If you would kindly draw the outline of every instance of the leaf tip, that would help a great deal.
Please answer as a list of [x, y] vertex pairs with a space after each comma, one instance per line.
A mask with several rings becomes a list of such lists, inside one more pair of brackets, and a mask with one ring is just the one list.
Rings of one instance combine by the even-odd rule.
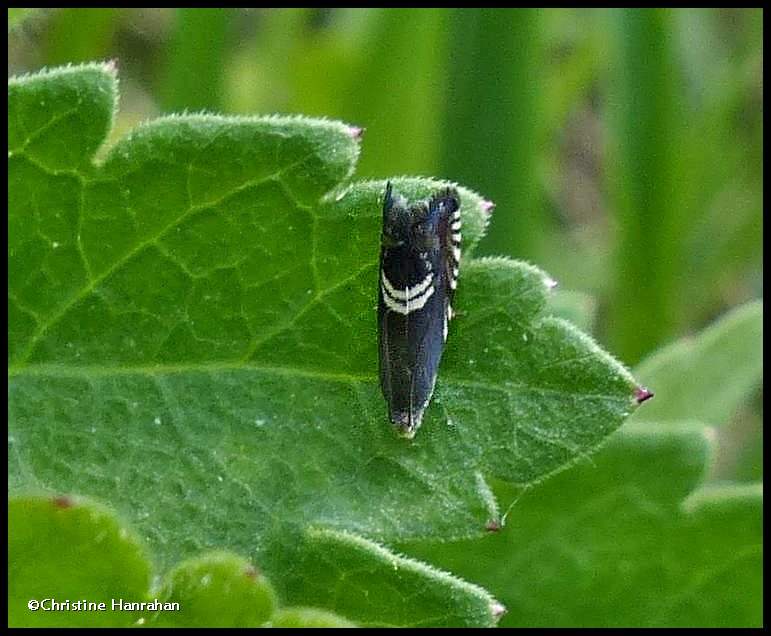
[[245, 577], [251, 580], [256, 580], [259, 574], [258, 570], [252, 565], [247, 565], [244, 569], [243, 573]]
[[500, 531], [502, 527], [500, 520], [496, 519], [491, 519], [486, 523], [485, 528], [488, 532], [492, 533], [496, 533]]
[[496, 620], [500, 619], [508, 610], [504, 605], [497, 601], [493, 601], [490, 605], [490, 611], [493, 616]]
[[480, 205], [483, 212], [489, 216], [494, 212], [496, 206], [494, 202], [487, 200], [482, 200]]
[[350, 137], [356, 141], [361, 141], [363, 135], [366, 130], [366, 128], [355, 126], [348, 126], [347, 131]]
[[646, 401], [654, 397], [654, 393], [650, 391], [646, 388], [641, 386], [637, 386], [634, 391], [634, 397], [637, 404], [641, 404]]
[[73, 507], [75, 504], [74, 500], [69, 496], [65, 495], [60, 495], [53, 497], [52, 502], [55, 507], [59, 509], [67, 509]]

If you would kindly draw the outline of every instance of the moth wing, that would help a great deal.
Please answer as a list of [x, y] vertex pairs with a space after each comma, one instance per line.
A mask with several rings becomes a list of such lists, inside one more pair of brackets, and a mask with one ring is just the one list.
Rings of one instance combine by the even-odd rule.
[[423, 412], [432, 396], [444, 345], [443, 328], [443, 318], [447, 300], [441, 276], [432, 281], [433, 291], [422, 308], [410, 314], [406, 323], [408, 332], [407, 345], [407, 355], [410, 362], [411, 373], [407, 392], [410, 416], [410, 433], [420, 425]]
[[443, 323], [439, 328], [443, 335], [443, 341], [447, 339], [448, 324], [453, 315], [452, 304], [457, 286], [460, 262], [461, 225], [460, 204], [460, 198], [456, 188], [445, 188], [432, 197], [429, 205], [431, 210], [435, 210], [439, 217], [438, 225], [440, 238], [440, 258], [441, 262], [436, 269], [441, 272], [441, 282], [446, 302], [443, 309]]

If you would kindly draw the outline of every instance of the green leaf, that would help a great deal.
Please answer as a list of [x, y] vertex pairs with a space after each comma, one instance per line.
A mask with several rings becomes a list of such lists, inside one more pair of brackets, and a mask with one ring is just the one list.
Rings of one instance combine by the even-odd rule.
[[[405, 565], [378, 544], [425, 537], [453, 538], [477, 535], [501, 516], [487, 481], [494, 477], [523, 485], [534, 483], [591, 452], [635, 409], [635, 383], [626, 370], [571, 324], [543, 315], [551, 279], [534, 267], [504, 259], [469, 258], [488, 221], [483, 199], [461, 187], [465, 251], [454, 320], [433, 402], [415, 441], [399, 439], [388, 423], [377, 378], [376, 289], [383, 182], [347, 182], [358, 153], [359, 130], [334, 122], [296, 118], [167, 117], [142, 126], [109, 150], [102, 165], [90, 162], [112, 119], [116, 86], [112, 69], [91, 64], [9, 81], [9, 320], [9, 478], [12, 491], [28, 489], [70, 491], [101, 497], [138, 526], [164, 567], [213, 548], [244, 554], [269, 576], [283, 602], [329, 608], [359, 623], [441, 624], [449, 618], [464, 624], [493, 625], [498, 605], [483, 591], [434, 570]], [[322, 536], [334, 542], [335, 561], [356, 569], [338, 570], [336, 588], [314, 584], [332, 575], [314, 570]], [[446, 182], [396, 178], [393, 186], [410, 199], [427, 196]], [[389, 585], [389, 594], [352, 593]]]
[[266, 554], [264, 564], [271, 569], [287, 568], [286, 563], [291, 563], [293, 567], [283, 572], [282, 585], [305, 604], [330, 607], [333, 611], [346, 617], [357, 616], [357, 623], [362, 626], [454, 626], [459, 627], [494, 626], [500, 614], [500, 604], [486, 591], [421, 562], [399, 555], [376, 543], [346, 531], [311, 527], [286, 541], [283, 554], [274, 553]]
[[[92, 502], [69, 497], [26, 497], [10, 499], [8, 520], [9, 534], [8, 552], [9, 562], [8, 579], [9, 625], [13, 627], [72, 627], [127, 626], [136, 622], [138, 615], [134, 612], [113, 612], [111, 604], [113, 598], [139, 602], [147, 600], [150, 573], [145, 550], [133, 533], [125, 529], [111, 512]], [[89, 611], [69, 609], [52, 610], [51, 600], [74, 603], [84, 599], [90, 602], [106, 604], [106, 611]], [[44, 602], [42, 608], [32, 612], [27, 606], [30, 601]]]
[[693, 419], [719, 426], [725, 425], [749, 395], [762, 382], [763, 306], [762, 301], [755, 301], [734, 309], [696, 336], [678, 341], [656, 352], [639, 364], [634, 372], [643, 384], [655, 393], [655, 398], [634, 418], [662, 422]]
[[701, 424], [680, 424], [653, 431], [649, 424], [628, 425], [588, 461], [518, 496], [502, 532], [479, 541], [403, 546], [407, 552], [451, 570], [490, 589], [509, 608], [501, 626], [641, 627], [646, 626], [760, 626], [762, 622], [762, 485], [703, 487], [688, 495], [702, 481], [711, 452], [709, 438]]
[[258, 627], [270, 620], [274, 612], [276, 603], [275, 593], [269, 583], [246, 559], [230, 553], [211, 553], [181, 563], [169, 573], [155, 598], [164, 603], [179, 603], [180, 611], [158, 611], [149, 616], [146, 624], [157, 627]]

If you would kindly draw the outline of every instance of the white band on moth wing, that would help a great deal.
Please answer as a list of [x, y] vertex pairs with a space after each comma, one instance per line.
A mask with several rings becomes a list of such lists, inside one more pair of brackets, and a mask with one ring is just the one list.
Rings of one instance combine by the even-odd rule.
[[459, 262], [461, 257], [461, 250], [457, 247], [453, 246], [453, 256], [456, 262]]
[[407, 315], [409, 313], [423, 308], [428, 300], [434, 292], [434, 287], [429, 287], [421, 296], [413, 298], [408, 298], [404, 301], [397, 300], [391, 297], [383, 286], [383, 298], [387, 307], [392, 310], [403, 315]]
[[395, 299], [402, 301], [418, 296], [426, 290], [432, 282], [434, 276], [431, 272], [425, 277], [423, 281], [414, 287], [407, 287], [405, 291], [402, 291], [395, 288], [388, 279], [384, 271], [382, 274], [382, 280], [385, 290]]
[[451, 224], [451, 229], [452, 231], [456, 231], [460, 230], [462, 225], [460, 220], [458, 219]]

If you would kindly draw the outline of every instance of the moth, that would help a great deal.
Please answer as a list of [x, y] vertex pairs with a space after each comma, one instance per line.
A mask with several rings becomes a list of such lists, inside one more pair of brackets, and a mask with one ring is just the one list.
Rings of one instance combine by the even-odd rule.
[[449, 321], [453, 318], [452, 302], [458, 281], [461, 252], [461, 227], [460, 198], [457, 189], [450, 187], [439, 190], [426, 201], [410, 204], [393, 190], [388, 181], [383, 202], [383, 220], [380, 252], [378, 317], [379, 329], [379, 365], [381, 386], [388, 408], [391, 421], [403, 437], [412, 438], [421, 423], [423, 415], [433, 393], [439, 365], [447, 338]]

